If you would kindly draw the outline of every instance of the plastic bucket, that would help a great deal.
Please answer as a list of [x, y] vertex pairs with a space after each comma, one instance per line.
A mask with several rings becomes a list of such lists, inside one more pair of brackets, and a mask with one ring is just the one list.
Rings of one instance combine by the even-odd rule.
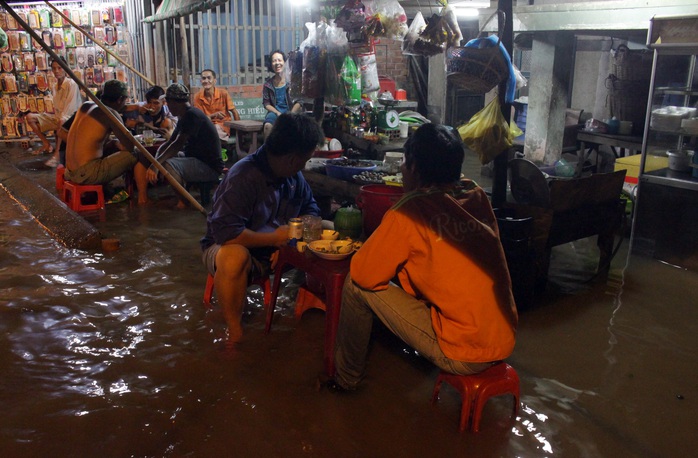
[[361, 187], [357, 200], [358, 207], [362, 210], [363, 229], [365, 237], [369, 237], [374, 230], [378, 227], [385, 213], [397, 202], [398, 202], [404, 193], [403, 188], [389, 185], [373, 184], [375, 185], [366, 185]]

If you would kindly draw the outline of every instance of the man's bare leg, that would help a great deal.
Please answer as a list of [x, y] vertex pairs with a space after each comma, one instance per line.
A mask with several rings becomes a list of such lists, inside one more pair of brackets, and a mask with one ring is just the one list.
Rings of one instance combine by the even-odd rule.
[[138, 200], [137, 198], [138, 205], [145, 205], [150, 203], [147, 192], [148, 186], [148, 182], [146, 174], [147, 168], [139, 162], [134, 166], [134, 181], [135, 181], [138, 194]]
[[214, 276], [214, 286], [218, 301], [221, 305], [228, 328], [226, 347], [231, 348], [242, 339], [243, 334], [241, 319], [247, 293], [248, 274], [252, 262], [248, 249], [240, 245], [230, 244], [221, 247], [216, 256], [216, 272]]
[[47, 138], [42, 131], [36, 115], [31, 113], [26, 115], [26, 123], [39, 138], [42, 143], [42, 150], [38, 153], [45, 152], [51, 152], [52, 148], [50, 143]]

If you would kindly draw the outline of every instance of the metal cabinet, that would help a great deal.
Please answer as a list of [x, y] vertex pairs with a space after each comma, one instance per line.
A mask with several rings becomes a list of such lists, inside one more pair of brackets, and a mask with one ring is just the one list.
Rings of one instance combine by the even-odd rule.
[[683, 267], [698, 268], [698, 231], [696, 225], [698, 218], [698, 169], [691, 166], [698, 158], [692, 158], [698, 145], [698, 16], [668, 18], [653, 18], [650, 22], [647, 46], [654, 50], [654, 58], [642, 148], [637, 205], [634, 224], [636, 247], [666, 261]]

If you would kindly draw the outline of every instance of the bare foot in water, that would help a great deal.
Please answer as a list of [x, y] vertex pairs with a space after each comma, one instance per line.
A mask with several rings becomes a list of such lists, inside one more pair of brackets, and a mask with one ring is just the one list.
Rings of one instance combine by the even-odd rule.
[[144, 206], [151, 205], [152, 203], [152, 201], [146, 197], [147, 198], [143, 199], [139, 197], [137, 202], [139, 206]]
[[231, 336], [227, 330], [226, 335], [220, 349], [222, 358], [228, 360], [236, 359], [240, 354], [240, 349], [242, 337], [241, 335], [235, 336]]
[[178, 202], [176, 206], [177, 209], [184, 209], [188, 208], [188, 206], [186, 202], [182, 200], [178, 200]]
[[240, 353], [239, 343], [235, 342], [226, 341], [220, 348], [220, 358], [227, 361], [236, 360], [240, 356], [241, 352]]

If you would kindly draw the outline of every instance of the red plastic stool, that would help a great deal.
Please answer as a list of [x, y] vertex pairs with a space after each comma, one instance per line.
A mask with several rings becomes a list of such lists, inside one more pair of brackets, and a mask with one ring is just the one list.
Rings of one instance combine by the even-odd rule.
[[[103, 210], [105, 207], [105, 203], [102, 185], [80, 185], [67, 180], [65, 180], [63, 184], [62, 200], [74, 211], [79, 212], [99, 210]], [[96, 202], [89, 204], [83, 204], [81, 199], [92, 193], [96, 193]]]
[[[269, 277], [262, 278], [257, 278], [252, 280], [251, 283], [253, 285], [257, 285], [263, 288], [264, 305], [268, 308], [270, 301], [271, 297], [270, 292], [271, 287]], [[207, 308], [211, 308], [211, 301], [214, 289], [214, 276], [209, 273], [207, 279], [203, 299], [203, 303]]]
[[473, 432], [479, 432], [479, 425], [483, 408], [489, 398], [500, 395], [511, 394], [514, 396], [513, 416], [518, 412], [520, 394], [519, 377], [515, 370], [508, 363], [501, 362], [480, 373], [471, 375], [456, 375], [441, 371], [436, 381], [432, 397], [432, 404], [437, 401], [442, 382], [446, 382], [455, 388], [462, 395], [462, 404], [459, 431], [464, 431], [468, 425]]
[[324, 301], [305, 286], [305, 285], [301, 285], [298, 290], [298, 293], [296, 298], [294, 316], [296, 319], [300, 319], [305, 311], [314, 308], [322, 310], [326, 312], [326, 306]]
[[61, 164], [59, 164], [56, 168], [56, 189], [58, 193], [62, 195], [62, 190], [63, 192], [65, 178], [64, 177], [65, 171], [65, 167]]

